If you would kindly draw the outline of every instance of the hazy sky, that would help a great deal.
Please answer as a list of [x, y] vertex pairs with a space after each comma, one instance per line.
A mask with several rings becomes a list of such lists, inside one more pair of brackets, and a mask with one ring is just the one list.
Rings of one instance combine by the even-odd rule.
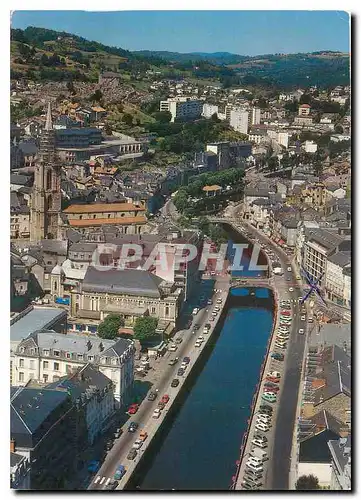
[[69, 32], [109, 45], [131, 50], [163, 50], [181, 52], [228, 52], [245, 55], [280, 53], [308, 52], [324, 50], [331, 50], [349, 52], [349, 14], [341, 11], [136, 11], [128, 12], [40, 11], [16, 11], [12, 18], [12, 27], [25, 29], [28, 25]]

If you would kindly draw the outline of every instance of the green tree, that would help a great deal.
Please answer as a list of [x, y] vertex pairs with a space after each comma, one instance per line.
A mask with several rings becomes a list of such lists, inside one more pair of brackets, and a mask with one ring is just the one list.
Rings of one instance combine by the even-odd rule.
[[115, 339], [118, 335], [119, 328], [124, 327], [124, 321], [119, 315], [115, 314], [109, 314], [104, 320], [104, 321], [99, 324], [98, 331], [98, 336], [102, 338], [111, 340]]
[[343, 128], [340, 124], [336, 124], [334, 129], [335, 133], [339, 134], [343, 134]]
[[133, 329], [134, 333], [134, 338], [140, 341], [148, 340], [156, 336], [156, 328], [158, 323], [158, 319], [153, 317], [147, 316], [142, 317], [138, 317], [135, 322]]
[[299, 477], [296, 483], [296, 490], [316, 490], [320, 489], [319, 482], [318, 478], [316, 476], [312, 475], [306, 475]]
[[129, 113], [124, 113], [122, 117], [122, 120], [126, 125], [131, 126], [133, 125], [133, 119], [132, 115], [128, 114]]
[[94, 92], [95, 93], [91, 95], [90, 99], [93, 101], [100, 102], [103, 96], [102, 91], [101, 93], [100, 89], [98, 89]]
[[156, 120], [157, 122], [164, 123], [169, 123], [172, 117], [172, 114], [168, 111], [157, 111], [156, 113], [155, 111], [152, 115]]

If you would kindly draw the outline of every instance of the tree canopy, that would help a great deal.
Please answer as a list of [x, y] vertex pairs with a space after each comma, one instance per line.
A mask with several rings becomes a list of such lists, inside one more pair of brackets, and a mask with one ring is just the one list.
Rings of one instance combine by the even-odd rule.
[[140, 341], [148, 340], [156, 336], [156, 328], [158, 323], [158, 319], [153, 317], [147, 316], [142, 317], [138, 317], [135, 322], [133, 329], [134, 333], [134, 338]]
[[118, 335], [119, 328], [124, 327], [124, 321], [119, 315], [115, 314], [109, 314], [104, 320], [104, 321], [99, 324], [98, 331], [98, 336], [102, 338], [111, 340], [115, 339]]
[[296, 490], [316, 490], [320, 489], [319, 482], [318, 478], [316, 476], [312, 475], [305, 475], [299, 477], [296, 483]]

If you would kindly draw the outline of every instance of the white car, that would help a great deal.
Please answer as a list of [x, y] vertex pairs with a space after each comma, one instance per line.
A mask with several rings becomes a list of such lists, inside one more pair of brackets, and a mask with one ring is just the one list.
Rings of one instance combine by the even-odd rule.
[[266, 442], [255, 438], [255, 439], [252, 440], [252, 444], [253, 444], [258, 447], [260, 448], [264, 448], [267, 447], [267, 443]]
[[288, 266], [287, 269], [288, 272], [292, 272], [292, 267], [290, 266]]
[[188, 365], [188, 363], [182, 362], [180, 368], [184, 370], [185, 371], [187, 369]]
[[306, 321], [306, 316], [302, 315], [304, 316], [301, 316], [301, 319], [300, 317], [301, 321]]
[[141, 439], [137, 439], [133, 444], [133, 448], [138, 450], [142, 447], [143, 443], [143, 442]]
[[299, 329], [299, 334], [303, 335], [305, 333], [304, 329]]
[[203, 334], [208, 334], [209, 333], [209, 329], [205, 327], [203, 329]]
[[218, 298], [216, 301], [217, 304], [222, 304], [223, 299], [222, 298]]
[[193, 316], [194, 315], [198, 314], [199, 310], [199, 308], [194, 308], [192, 312]]
[[152, 418], [158, 419], [159, 418], [161, 414], [161, 410], [158, 408], [156, 408], [153, 413]]
[[271, 422], [271, 420], [269, 419], [261, 418], [257, 418], [256, 423], [257, 425], [262, 424], [269, 426], [270, 426]]
[[262, 465], [262, 460], [260, 458], [256, 457], [250, 456], [246, 463], [247, 464], [253, 463], [251, 464], [254, 465], [258, 466]]
[[202, 342], [197, 341], [195, 344], [195, 348], [196, 347], [198, 348], [202, 346]]
[[204, 341], [204, 337], [203, 336], [199, 336], [197, 339], [197, 342], [203, 342]]
[[175, 344], [171, 344], [170, 348], [169, 346], [169, 351], [174, 352], [177, 350], [177, 345]]
[[263, 466], [261, 465], [257, 466], [251, 463], [246, 462], [246, 467], [256, 472], [262, 472], [263, 470]]
[[292, 288], [291, 286], [289, 289], [289, 292], [293, 292], [294, 290], [293, 286]]
[[263, 423], [259, 423], [255, 425], [255, 427], [256, 429], [261, 431], [263, 432], [267, 432], [270, 428], [269, 426]]

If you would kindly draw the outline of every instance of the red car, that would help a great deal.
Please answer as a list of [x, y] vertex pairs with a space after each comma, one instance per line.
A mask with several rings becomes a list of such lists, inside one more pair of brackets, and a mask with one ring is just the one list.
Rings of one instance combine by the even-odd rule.
[[270, 392], [278, 393], [276, 392], [278, 392], [280, 388], [277, 386], [271, 386], [267, 385], [267, 383], [264, 384], [265, 391]]
[[167, 404], [170, 398], [168, 394], [166, 394], [162, 397], [161, 401], [162, 403]]
[[266, 380], [270, 382], [277, 383], [281, 382], [280, 381], [280, 378], [270, 377], [266, 377]]
[[139, 405], [137, 404], [133, 404], [129, 407], [128, 412], [129, 414], [133, 414], [137, 413], [138, 409], [139, 409]]

